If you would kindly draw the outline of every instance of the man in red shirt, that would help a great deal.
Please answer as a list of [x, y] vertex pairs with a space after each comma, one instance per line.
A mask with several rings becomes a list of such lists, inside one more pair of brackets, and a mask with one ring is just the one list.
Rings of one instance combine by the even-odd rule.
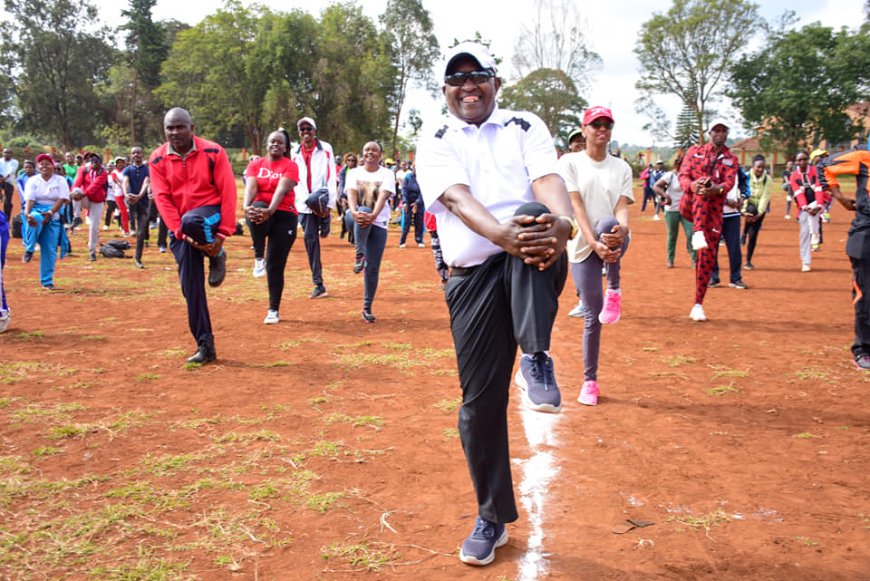
[[715, 121], [709, 129], [710, 141], [703, 145], [696, 145], [689, 148], [684, 157], [679, 174], [680, 186], [684, 193], [681, 203], [680, 212], [684, 217], [693, 221], [692, 249], [697, 250], [695, 303], [690, 313], [690, 318], [695, 321], [706, 321], [706, 316], [703, 309], [703, 302], [716, 260], [723, 222], [723, 210], [726, 196], [734, 186], [737, 173], [738, 161], [725, 144], [730, 128], [722, 121]]
[[190, 114], [182, 108], [173, 108], [165, 114], [164, 129], [167, 142], [153, 151], [149, 159], [149, 168], [153, 198], [161, 217], [172, 234], [170, 247], [179, 267], [179, 275], [183, 295], [187, 302], [189, 327], [197, 342], [198, 350], [187, 361], [202, 364], [215, 360], [216, 356], [204, 282], [204, 257], [208, 256], [210, 264], [209, 285], [215, 287], [222, 283], [226, 273], [226, 253], [222, 247], [224, 239], [231, 236], [235, 229], [237, 196], [235, 180], [229, 160], [223, 148], [216, 143], [194, 136]]
[[108, 190], [108, 173], [102, 165], [102, 159], [99, 154], [91, 152], [84, 155], [86, 164], [79, 169], [71, 193], [72, 200], [80, 202], [82, 208], [88, 210], [89, 224], [89, 261], [96, 261], [96, 253], [99, 248], [99, 225], [101, 221]]

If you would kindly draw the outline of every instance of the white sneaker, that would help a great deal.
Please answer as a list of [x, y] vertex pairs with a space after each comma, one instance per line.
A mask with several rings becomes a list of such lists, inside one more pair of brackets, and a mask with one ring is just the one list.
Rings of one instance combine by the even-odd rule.
[[11, 321], [11, 310], [8, 310], [0, 314], [0, 333], [4, 333], [8, 326]]
[[810, 264], [802, 264], [801, 271], [804, 272], [809, 272], [811, 271], [811, 267]]
[[268, 310], [267, 315], [264, 320], [264, 324], [275, 324], [279, 323], [279, 316], [278, 311], [274, 310]]
[[692, 236], [692, 248], [696, 251], [708, 248], [708, 247], [703, 231], [695, 231]]
[[690, 313], [690, 318], [694, 321], [698, 322], [702, 322], [707, 320], [702, 304], [695, 304], [692, 309]]
[[568, 316], [572, 318], [584, 318], [583, 304], [582, 300], [579, 300], [577, 305], [570, 311], [569, 310]]
[[652, 219], [655, 221], [659, 221], [660, 220], [660, 216], [657, 214], [655, 215], [654, 215]]
[[812, 234], [811, 237], [811, 245], [814, 246], [818, 246], [820, 243], [820, 236], [817, 234]]
[[253, 268], [253, 277], [257, 278], [261, 278], [266, 276], [266, 272], [265, 261], [264, 259], [255, 259], [255, 264]]
[[109, 226], [105, 225], [102, 226], [102, 231], [107, 231], [109, 230]]

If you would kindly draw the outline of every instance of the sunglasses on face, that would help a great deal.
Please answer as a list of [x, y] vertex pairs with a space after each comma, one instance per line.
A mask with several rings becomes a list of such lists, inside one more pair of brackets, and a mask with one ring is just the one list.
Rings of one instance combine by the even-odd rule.
[[796, 161], [799, 162], [804, 161], [808, 161], [808, 158], [804, 158], [806, 157], [802, 158], [797, 158]]
[[454, 87], [460, 87], [464, 85], [470, 79], [474, 85], [479, 85], [486, 83], [489, 79], [494, 77], [495, 75], [491, 70], [484, 70], [482, 71], [460, 72], [445, 76], [444, 80], [447, 85]]
[[614, 125], [612, 121], [604, 120], [596, 120], [592, 122], [589, 125], [595, 129], [599, 129], [603, 128], [608, 130], [612, 129]]
[[314, 128], [310, 126], [302, 126], [298, 128], [298, 132], [303, 133], [310, 132], [314, 131]]

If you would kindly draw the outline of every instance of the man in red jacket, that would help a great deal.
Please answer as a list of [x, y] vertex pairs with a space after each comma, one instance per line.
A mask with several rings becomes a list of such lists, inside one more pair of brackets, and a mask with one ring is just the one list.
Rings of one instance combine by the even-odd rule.
[[167, 142], [152, 152], [148, 161], [153, 199], [161, 217], [171, 234], [170, 247], [178, 265], [182, 292], [187, 302], [189, 327], [197, 342], [198, 351], [187, 360], [193, 363], [204, 364], [214, 360], [216, 356], [204, 282], [204, 257], [208, 256], [210, 264], [209, 285], [215, 288], [222, 283], [226, 273], [226, 252], [222, 249], [223, 241], [235, 231], [237, 195], [235, 180], [229, 160], [223, 148], [216, 143], [193, 136], [194, 127], [189, 112], [180, 108], [174, 108], [165, 113], [164, 129]]
[[85, 153], [85, 164], [78, 170], [71, 194], [72, 200], [81, 202], [81, 208], [88, 210], [89, 226], [89, 261], [96, 261], [96, 253], [99, 248], [99, 228], [108, 191], [108, 173], [102, 165], [102, 159], [98, 153]]

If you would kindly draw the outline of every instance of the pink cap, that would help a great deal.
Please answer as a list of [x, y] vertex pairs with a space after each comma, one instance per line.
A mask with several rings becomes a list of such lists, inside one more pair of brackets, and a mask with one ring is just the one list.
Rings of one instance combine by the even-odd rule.
[[595, 106], [587, 109], [584, 114], [583, 119], [583, 126], [588, 125], [598, 118], [606, 118], [615, 123], [611, 110], [605, 107], [599, 106]]

